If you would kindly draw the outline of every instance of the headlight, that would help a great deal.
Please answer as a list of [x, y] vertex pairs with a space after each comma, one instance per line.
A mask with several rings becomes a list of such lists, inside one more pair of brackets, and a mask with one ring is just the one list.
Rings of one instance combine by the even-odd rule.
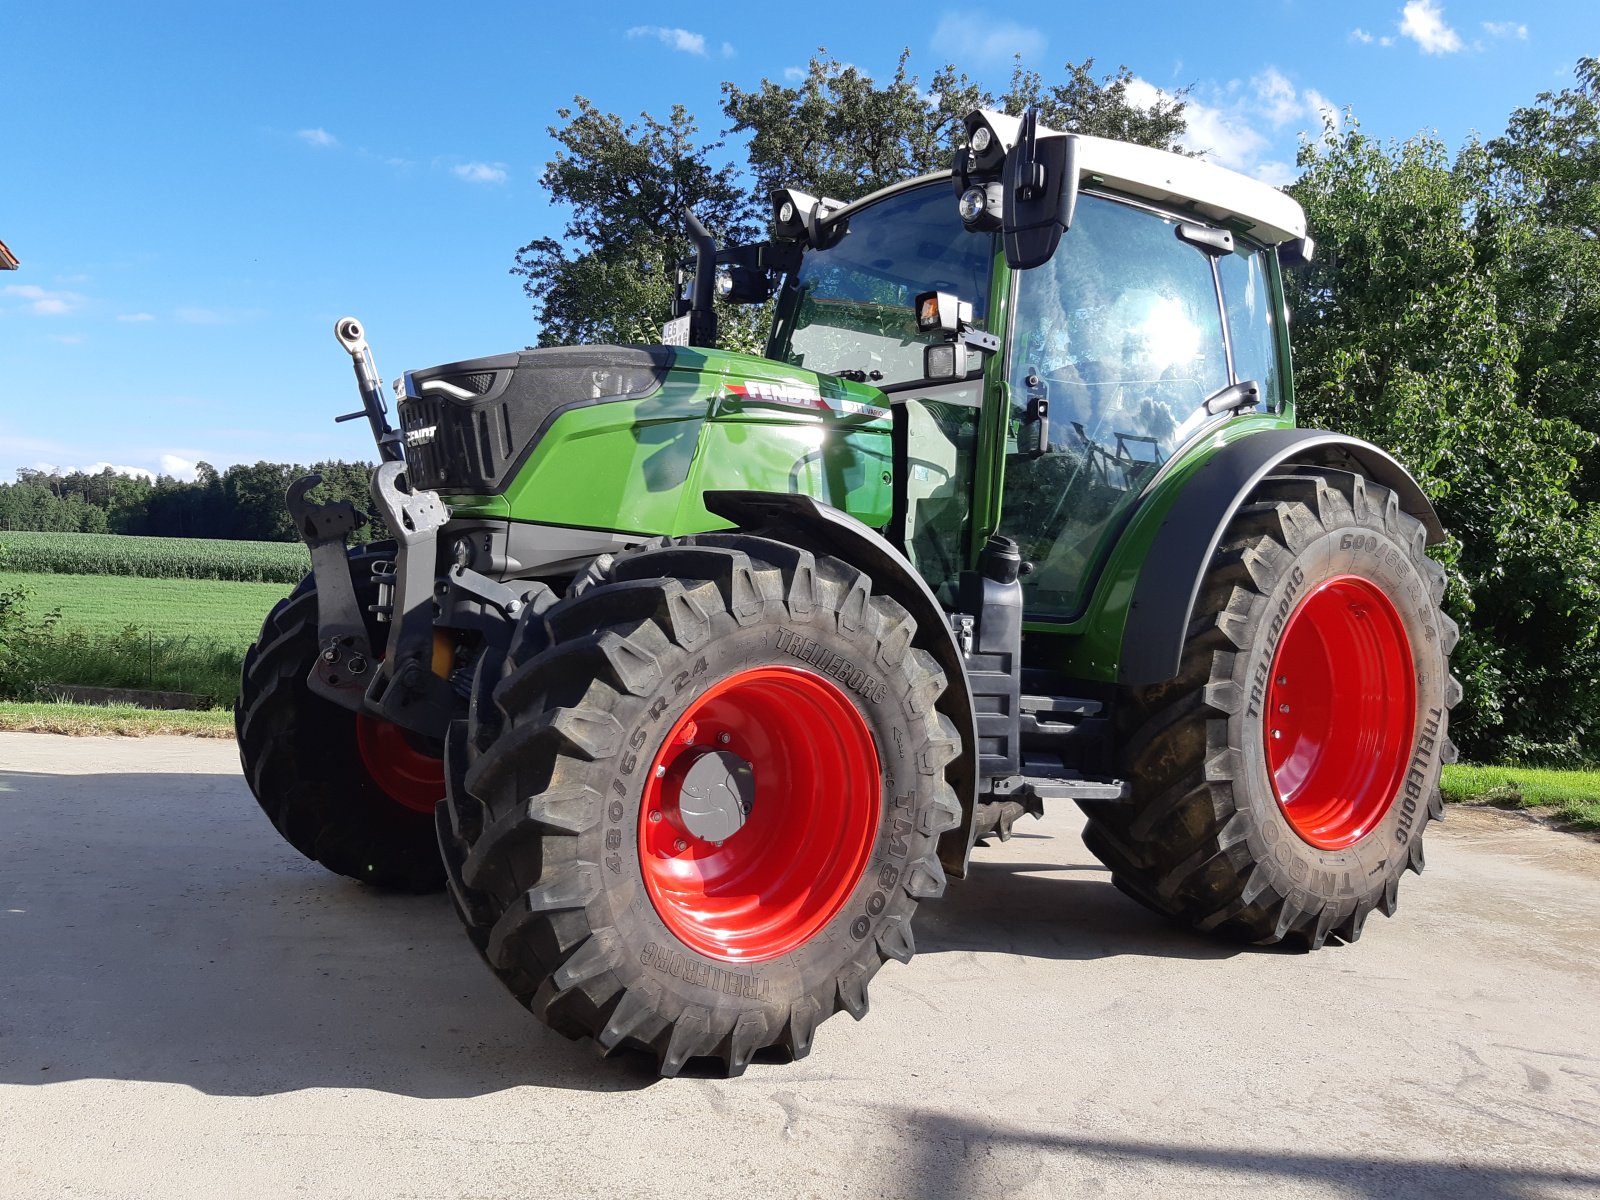
[[992, 140], [991, 130], [986, 126], [980, 126], [973, 134], [970, 140], [971, 149], [980, 155], [987, 150]]
[[[970, 187], [962, 194], [959, 200], [959, 212], [963, 221], [970, 224], [975, 221], [985, 212], [987, 199], [985, 190], [980, 187]], [[979, 133], [988, 133], [985, 129]]]

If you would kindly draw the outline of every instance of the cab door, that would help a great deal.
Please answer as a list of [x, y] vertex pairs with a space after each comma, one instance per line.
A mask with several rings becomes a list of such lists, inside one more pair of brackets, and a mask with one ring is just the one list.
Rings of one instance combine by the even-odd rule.
[[[1218, 269], [1217, 254], [1181, 237], [1179, 217], [1103, 195], [1083, 194], [1072, 226], [1049, 263], [1017, 274], [1006, 370], [1011, 409], [1002, 488], [1000, 530], [1017, 541], [1023, 557], [1025, 610], [1031, 619], [1062, 622], [1079, 614], [1089, 598], [1095, 574], [1138, 496], [1179, 449], [1227, 417], [1208, 413], [1205, 400], [1236, 380], [1220, 299], [1224, 279], [1238, 275], [1234, 266]], [[1048, 404], [1049, 447], [1043, 453], [1018, 447], [1017, 436], [1032, 399]], [[1257, 381], [1275, 390], [1276, 373]], [[1241, 246], [1241, 262], [1252, 251]]]

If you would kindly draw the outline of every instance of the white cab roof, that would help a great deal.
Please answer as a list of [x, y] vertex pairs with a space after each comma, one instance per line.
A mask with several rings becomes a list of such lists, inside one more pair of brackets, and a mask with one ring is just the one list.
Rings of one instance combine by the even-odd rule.
[[[1251, 237], [1270, 246], [1306, 236], [1306, 220], [1300, 204], [1284, 192], [1261, 181], [1199, 159], [1136, 144], [1078, 134], [1078, 166], [1081, 182], [1194, 212], [1212, 221], [1243, 223]], [[943, 171], [896, 183], [842, 206], [833, 216], [846, 215], [888, 195], [936, 180], [949, 179], [951, 172]]]
[[1078, 134], [1078, 168], [1084, 184], [1103, 183], [1104, 187], [1159, 202], [1189, 207], [1214, 220], [1238, 219], [1248, 224], [1251, 236], [1270, 245], [1306, 236], [1305, 216], [1299, 203], [1280, 190], [1258, 180], [1208, 162], [1136, 144]]

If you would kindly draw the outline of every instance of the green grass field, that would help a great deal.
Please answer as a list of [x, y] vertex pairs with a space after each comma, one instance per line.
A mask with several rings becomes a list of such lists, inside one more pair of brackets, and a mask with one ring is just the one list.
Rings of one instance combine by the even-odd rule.
[[115, 634], [131, 625], [158, 638], [183, 637], [242, 648], [254, 639], [268, 610], [291, 589], [286, 584], [167, 578], [155, 579], [110, 575], [73, 575], [0, 571], [0, 590], [20, 586], [32, 593], [26, 609], [37, 617], [59, 609], [61, 630], [73, 629], [92, 634]]
[[1447, 801], [1487, 803], [1517, 808], [1550, 807], [1556, 820], [1584, 830], [1600, 831], [1600, 770], [1562, 770], [1491, 766], [1451, 765], [1445, 767], [1441, 787]]
[[237, 693], [240, 667], [245, 649], [257, 635], [267, 611], [291, 589], [287, 584], [194, 579], [22, 572], [0, 571], [0, 593], [19, 587], [27, 592], [24, 610], [35, 624], [54, 612], [61, 614], [47, 633], [34, 633], [14, 650], [27, 659], [26, 677], [7, 688], [15, 699], [30, 700], [37, 694], [36, 686], [53, 683], [182, 692], [207, 696], [216, 705], [231, 706]]

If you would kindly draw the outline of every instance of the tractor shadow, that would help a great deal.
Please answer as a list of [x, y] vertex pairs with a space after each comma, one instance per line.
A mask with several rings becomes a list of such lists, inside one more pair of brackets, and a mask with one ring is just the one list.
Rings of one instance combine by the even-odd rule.
[[1054, 960], [1088, 960], [1129, 955], [1174, 959], [1223, 960], [1244, 953], [1281, 953], [1198, 935], [1143, 907], [1113, 886], [1110, 874], [1080, 843], [1069, 815], [1063, 820], [1052, 813], [1047, 832], [1016, 832], [1009, 842], [974, 848], [967, 879], [950, 882], [942, 899], [921, 905], [915, 919], [918, 953], [997, 952]]
[[[76, 1079], [121, 1079], [179, 1083], [216, 1096], [260, 1096], [313, 1088], [367, 1089], [422, 1098], [474, 1097], [521, 1086], [605, 1092], [629, 1092], [657, 1082], [652, 1061], [629, 1053], [602, 1064], [589, 1042], [570, 1042], [546, 1029], [511, 999], [474, 953], [445, 897], [384, 894], [333, 875], [300, 857], [273, 832], [237, 774], [58, 774], [0, 771], [0, 1084], [37, 1084]], [[1004, 848], [976, 851], [971, 876], [919, 911], [915, 934], [921, 953], [998, 952], [1058, 959], [1091, 959], [1119, 954], [1220, 959], [1239, 951], [1176, 929], [1118, 893], [1067, 827], [1053, 840], [1021, 832]]]
[[216, 1096], [259, 1096], [312, 1088], [366, 1089], [422, 1098], [469, 1097], [525, 1086], [607, 1092], [628, 1092], [656, 1082], [652, 1065], [633, 1055], [602, 1064], [589, 1044], [570, 1042], [545, 1028], [509, 997], [473, 951], [444, 895], [391, 896], [327, 873], [280, 842], [238, 775], [150, 774], [55, 775], [0, 771], [0, 1084], [37, 1084], [76, 1079], [121, 1079], [179, 1083]]

